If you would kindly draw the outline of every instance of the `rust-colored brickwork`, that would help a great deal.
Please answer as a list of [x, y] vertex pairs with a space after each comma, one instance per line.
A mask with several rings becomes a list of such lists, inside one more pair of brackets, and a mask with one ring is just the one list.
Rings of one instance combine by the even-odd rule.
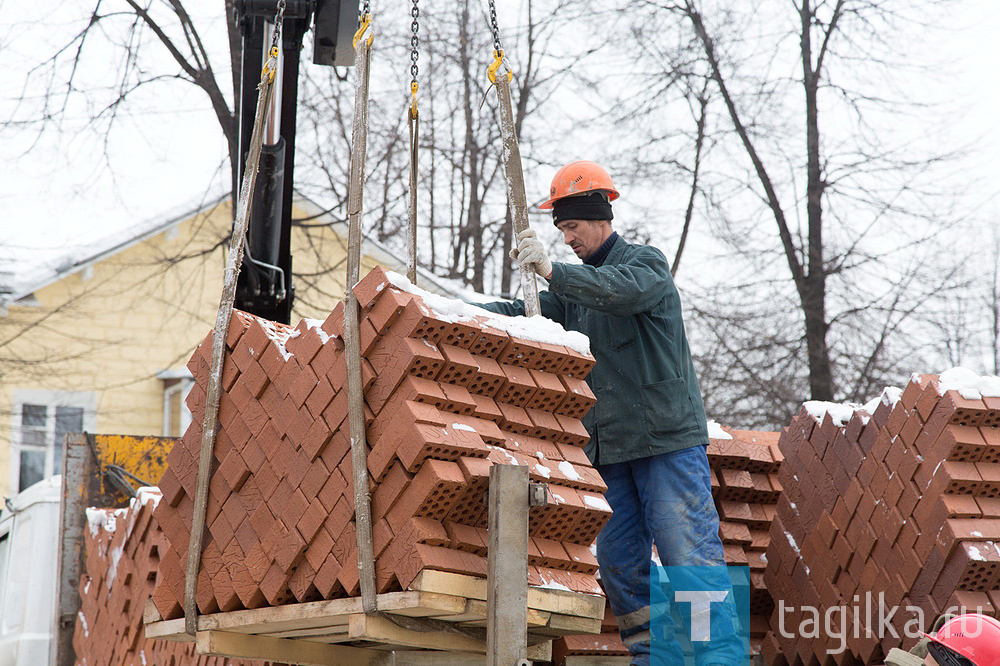
[[142, 619], [145, 604], [157, 581], [160, 555], [164, 546], [163, 536], [152, 515], [157, 493], [144, 488], [138, 501], [133, 501], [131, 508], [116, 510], [91, 509], [91, 526], [85, 535], [85, 572], [80, 581], [81, 609], [77, 617], [73, 643], [77, 666], [117, 665], [126, 666], [265, 666], [265, 662], [237, 660], [195, 654], [195, 644], [146, 639]]
[[[532, 479], [549, 483], [552, 504], [532, 510], [529, 583], [594, 593], [596, 563], [587, 548], [611, 514], [601, 493], [607, 488], [581, 451], [587, 436], [579, 421], [595, 400], [583, 379], [593, 366], [594, 358], [568, 348], [513, 336], [491, 324], [492, 319], [434, 313], [417, 295], [395, 288], [377, 267], [356, 288], [362, 309], [361, 332], [377, 585], [380, 592], [405, 589], [422, 568], [485, 576], [486, 513], [483, 501], [490, 464], [527, 464]], [[323, 321], [301, 321], [294, 329], [236, 311], [227, 336], [224, 383], [209, 494], [206, 534], [198, 602], [201, 613], [349, 596], [359, 594], [343, 330], [343, 302]], [[170, 454], [156, 517], [166, 537], [153, 601], [163, 618], [180, 617], [184, 582], [182, 569], [189, 538], [212, 336], [207, 337], [188, 364], [197, 381], [188, 399], [194, 422]]]
[[[765, 579], [773, 597], [798, 610], [783, 615], [784, 634], [796, 634], [806, 616], [799, 609], [805, 605], [821, 609], [846, 607], [847, 649], [843, 654], [828, 656], [841, 642], [821, 632], [820, 638], [782, 637], [776, 610], [765, 647], [766, 663], [775, 665], [807, 663], [880, 664], [891, 647], [909, 648], [916, 639], [904, 640], [906, 624], [920, 617], [905, 610], [907, 606], [921, 609], [925, 629], [940, 612], [955, 605], [995, 614], [1000, 605], [1000, 478], [1000, 398], [968, 400], [955, 391], [940, 392], [936, 375], [915, 376], [896, 401], [885, 397], [870, 414], [860, 409], [842, 426], [827, 413], [820, 422], [805, 409], [783, 433], [779, 445], [786, 458], [778, 478], [785, 489], [772, 528]], [[879, 627], [879, 594], [888, 610], [899, 607], [889, 623], [898, 637]], [[869, 615], [866, 604], [869, 593], [875, 606]]]

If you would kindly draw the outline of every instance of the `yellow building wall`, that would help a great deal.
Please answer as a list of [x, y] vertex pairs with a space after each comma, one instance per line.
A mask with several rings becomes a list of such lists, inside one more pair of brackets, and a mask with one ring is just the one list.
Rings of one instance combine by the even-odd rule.
[[[38, 306], [12, 306], [0, 319], [2, 339], [16, 338], [5, 346], [4, 357], [18, 361], [0, 369], [0, 495], [11, 494], [12, 398], [17, 389], [87, 391], [97, 394], [96, 432], [135, 435], [162, 435], [164, 382], [156, 374], [164, 369], [182, 369], [197, 345], [213, 327], [221, 293], [231, 215], [228, 201], [177, 224], [169, 230], [138, 243], [34, 292]], [[292, 238], [293, 271], [297, 294], [291, 323], [303, 317], [324, 318], [344, 294], [346, 240], [328, 226], [294, 227]], [[362, 260], [362, 276], [377, 262], [367, 254]], [[292, 217], [304, 217], [303, 210], [296, 210]]]

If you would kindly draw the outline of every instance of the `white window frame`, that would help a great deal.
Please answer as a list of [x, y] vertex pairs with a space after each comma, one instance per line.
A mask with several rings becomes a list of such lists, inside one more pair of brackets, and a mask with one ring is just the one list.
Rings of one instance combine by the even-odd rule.
[[11, 441], [11, 450], [9, 470], [9, 487], [14, 494], [20, 490], [20, 459], [22, 447], [22, 418], [24, 405], [43, 405], [47, 407], [46, 420], [46, 450], [44, 479], [51, 477], [50, 470], [55, 470], [55, 475], [61, 472], [61, 461], [54, 461], [55, 447], [56, 407], [74, 407], [83, 409], [83, 430], [90, 432], [96, 431], [96, 417], [97, 395], [91, 392], [15, 389], [12, 396]]
[[173, 396], [180, 393], [180, 425], [179, 432], [182, 436], [192, 421], [192, 415], [187, 405], [186, 400], [195, 383], [192, 374], [186, 368], [181, 370], [167, 370], [161, 371], [157, 375], [165, 384], [163, 398], [162, 433], [164, 437], [171, 437], [171, 418], [170, 401]]

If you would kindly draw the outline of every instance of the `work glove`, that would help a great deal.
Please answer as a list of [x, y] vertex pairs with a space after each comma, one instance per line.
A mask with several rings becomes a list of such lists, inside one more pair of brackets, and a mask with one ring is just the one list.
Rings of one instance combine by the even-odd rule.
[[529, 228], [524, 230], [517, 235], [518, 247], [510, 251], [510, 257], [519, 262], [523, 269], [527, 270], [531, 269], [539, 275], [546, 279], [551, 278], [553, 266], [544, 246], [538, 239], [534, 230]]

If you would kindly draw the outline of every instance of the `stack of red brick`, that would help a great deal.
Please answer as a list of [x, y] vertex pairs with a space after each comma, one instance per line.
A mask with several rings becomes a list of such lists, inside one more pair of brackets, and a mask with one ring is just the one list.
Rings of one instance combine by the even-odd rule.
[[[588, 354], [506, 333], [500, 318], [432, 311], [421, 296], [393, 287], [385, 273], [376, 268], [355, 288], [362, 310], [361, 337], [377, 585], [379, 592], [406, 588], [419, 571], [427, 568], [484, 576], [486, 572], [486, 506], [483, 500], [491, 464], [528, 465], [532, 479], [549, 483], [551, 504], [532, 510], [529, 583], [595, 593], [596, 562], [588, 547], [611, 514], [602, 494], [606, 487], [581, 450], [588, 436], [580, 421], [595, 400], [583, 378], [595, 363]], [[209, 492], [203, 566], [199, 573], [198, 602], [202, 614], [359, 594], [345, 363], [342, 302], [325, 321], [303, 320], [294, 329], [236, 312], [227, 336], [218, 432]], [[160, 486], [164, 497], [155, 514], [169, 542], [161, 561], [162, 579], [152, 598], [163, 618], [180, 617], [184, 586], [183, 565], [189, 538], [212, 336], [208, 336], [188, 364], [197, 381], [188, 399], [194, 422], [170, 454]]]
[[767, 562], [766, 552], [770, 542], [770, 528], [782, 490], [778, 477], [783, 457], [778, 447], [779, 433], [727, 429], [721, 432], [729, 435], [732, 439], [723, 439], [718, 432], [712, 437], [707, 451], [712, 473], [713, 494], [720, 518], [720, 534], [724, 546], [726, 563], [730, 566], [748, 566], [751, 587], [749, 626], [743, 627], [754, 651], [758, 651], [768, 629], [773, 603], [764, 581], [764, 572]]
[[158, 570], [159, 554], [163, 547], [163, 536], [152, 517], [154, 506], [160, 495], [153, 489], [141, 489], [139, 498], [127, 509], [89, 509], [90, 527], [85, 536], [85, 572], [80, 582], [81, 609], [78, 613], [73, 641], [77, 664], [81, 666], [109, 664], [132, 666], [149, 664], [183, 666], [264, 666], [264, 662], [235, 660], [195, 654], [195, 644], [146, 639], [142, 620], [145, 604], [155, 585]]
[[[780, 447], [786, 458], [779, 477], [784, 488], [767, 555], [766, 581], [773, 597], [796, 610], [774, 614], [765, 652], [768, 664], [803, 663], [880, 664], [891, 647], [911, 647], [917, 630], [924, 630], [941, 611], [953, 606], [975, 609], [978, 605], [991, 614], [1000, 608], [1000, 415], [1000, 398], [966, 399], [955, 390], [941, 391], [937, 375], [915, 376], [903, 392], [887, 390], [882, 399], [835, 422], [829, 411], [819, 419], [820, 410], [804, 410], [781, 435]], [[827, 610], [836, 608], [834, 634], [846, 634], [847, 651], [834, 655], [842, 641], [822, 627]], [[801, 610], [805, 605], [819, 610], [819, 637], [812, 637], [814, 612]], [[880, 618], [880, 598], [886, 614], [898, 607], [884, 626]]]

